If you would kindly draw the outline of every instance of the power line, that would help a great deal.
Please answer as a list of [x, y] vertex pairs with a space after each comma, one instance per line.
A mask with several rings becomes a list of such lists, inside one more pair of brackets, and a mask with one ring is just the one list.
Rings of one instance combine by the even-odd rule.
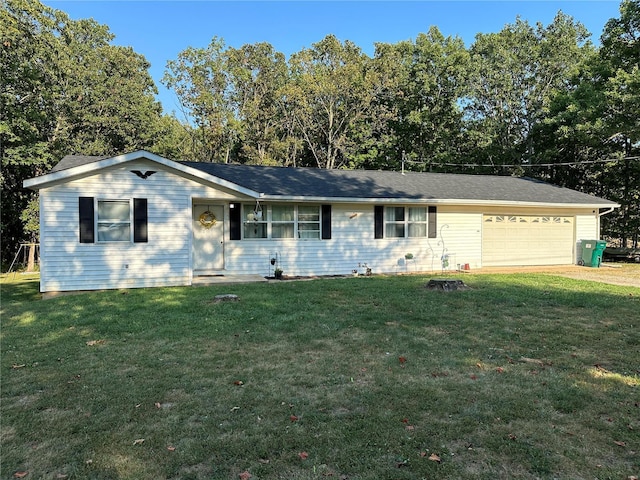
[[546, 163], [537, 163], [533, 164], [529, 163], [519, 164], [489, 164], [467, 163], [439, 162], [408, 160], [403, 158], [402, 163], [407, 163], [418, 164], [438, 167], [441, 166], [466, 167], [472, 167], [513, 168], [519, 167], [522, 168], [547, 167], [560, 166], [573, 166], [591, 164], [619, 162], [625, 160], [640, 160], [640, 156], [630, 156], [632, 157], [615, 158], [611, 159], [591, 160], [568, 162]]

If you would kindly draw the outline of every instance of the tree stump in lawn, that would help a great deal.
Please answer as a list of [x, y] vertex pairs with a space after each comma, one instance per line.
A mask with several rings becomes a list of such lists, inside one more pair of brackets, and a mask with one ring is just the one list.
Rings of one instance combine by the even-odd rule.
[[468, 290], [469, 288], [462, 280], [438, 279], [431, 279], [426, 285], [427, 290], [434, 290], [448, 292], [453, 291], [464, 290]]
[[237, 295], [233, 294], [221, 294], [215, 296], [213, 301], [216, 303], [234, 301], [239, 301], [239, 297]]

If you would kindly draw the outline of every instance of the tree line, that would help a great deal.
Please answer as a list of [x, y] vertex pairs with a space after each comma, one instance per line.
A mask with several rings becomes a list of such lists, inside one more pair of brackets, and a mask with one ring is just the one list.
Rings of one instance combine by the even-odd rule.
[[163, 115], [145, 57], [128, 48], [115, 45], [108, 27], [91, 20], [72, 20], [64, 13], [32, 0], [3, 0], [2, 19], [0, 150], [2, 161], [2, 260], [8, 262], [19, 242], [37, 240], [37, 196], [21, 188], [23, 179], [47, 172], [65, 154], [112, 155], [143, 148], [169, 158], [202, 161], [328, 168], [404, 169], [423, 171], [530, 176], [618, 201], [623, 207], [603, 219], [603, 231], [611, 238], [639, 243], [640, 217], [640, 0], [622, 0], [619, 17], [608, 20], [596, 47], [584, 26], [560, 11], [549, 25], [532, 24], [519, 18], [496, 33], [478, 34], [468, 48], [459, 37], [445, 36], [434, 26], [414, 39], [395, 43], [376, 43], [372, 57], [351, 41], [329, 36], [287, 57], [268, 43], [248, 44], [235, 49], [216, 36], [206, 47], [188, 47], [167, 63], [163, 84], [175, 92], [181, 106], [178, 114]]

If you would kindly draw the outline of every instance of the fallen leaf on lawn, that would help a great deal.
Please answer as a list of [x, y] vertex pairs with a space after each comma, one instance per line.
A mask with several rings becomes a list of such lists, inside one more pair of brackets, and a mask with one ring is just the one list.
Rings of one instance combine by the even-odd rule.
[[237, 406], [233, 406], [235, 407], [232, 407], [230, 411], [233, 412], [234, 412], [240, 409], [241, 408]]
[[56, 478], [62, 480], [68, 478], [68, 475], [64, 474], [60, 474], [60, 473], [56, 475]]
[[501, 367], [497, 367], [496, 370], [499, 373], [503, 373], [504, 371], [505, 370]]
[[269, 464], [270, 462], [270, 460], [269, 459], [261, 458], [257, 460], [259, 461], [258, 462], [262, 464]]
[[105, 340], [101, 339], [102, 340], [95, 340], [87, 341], [86, 344], [88, 346], [93, 346], [103, 344], [105, 343]]
[[615, 444], [619, 446], [624, 447], [626, 446], [626, 443], [622, 441], [614, 441]]
[[89, 459], [85, 461], [85, 464], [89, 465], [93, 463], [93, 460], [91, 459]]
[[133, 445], [142, 445], [140, 444], [144, 443], [145, 439], [143, 438], [139, 438], [141, 439], [136, 439], [133, 443]]
[[161, 403], [159, 402], [155, 402], [154, 405], [157, 409], [161, 409], [162, 407]]
[[510, 440], [515, 441], [517, 438], [517, 436], [513, 434], [509, 434], [508, 437]]
[[298, 453], [299, 458], [303, 460], [306, 460], [308, 458], [309, 454], [305, 451]]
[[408, 424], [409, 421], [408, 418], [404, 418], [400, 421], [402, 421], [402, 423]]
[[477, 376], [476, 375], [472, 375], [469, 377], [473, 380], [477, 380]]
[[408, 425], [404, 428], [407, 430], [411, 431], [415, 430], [415, 427], [412, 425]]
[[638, 477], [633, 475], [632, 476], [628, 476], [627, 479], [628, 480], [638, 480]]
[[522, 362], [535, 364], [541, 366], [545, 365], [544, 364], [544, 362], [538, 359], [529, 358], [525, 357], [521, 357], [520, 360]]
[[398, 359], [400, 364], [401, 364], [403, 367], [407, 360], [406, 357], [402, 356], [401, 355]]
[[22, 478], [28, 475], [28, 471], [16, 471], [13, 476], [16, 478]]
[[244, 382], [240, 380], [236, 380], [235, 382], [234, 380], [234, 385], [238, 386], [242, 386], [244, 383]]
[[26, 364], [13, 364], [12, 367], [12, 369], [17, 369], [22, 368], [26, 366]]
[[441, 463], [441, 458], [436, 454], [434, 453], [430, 455], [428, 459], [435, 462], [440, 463]]
[[291, 422], [296, 422], [298, 419], [299, 418], [295, 415], [291, 415], [290, 418]]
[[476, 365], [477, 368], [482, 369], [483, 369], [483, 366], [481, 362], [477, 362]]
[[167, 450], [172, 452], [176, 450], [176, 447], [172, 446], [167, 446]]
[[241, 480], [247, 480], [251, 478], [252, 478], [252, 476], [248, 471], [244, 471], [238, 475]]

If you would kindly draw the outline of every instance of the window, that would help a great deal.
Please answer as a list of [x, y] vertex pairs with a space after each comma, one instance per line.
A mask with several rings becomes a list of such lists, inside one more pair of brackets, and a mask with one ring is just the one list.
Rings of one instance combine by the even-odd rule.
[[401, 238], [405, 237], [405, 211], [404, 207], [387, 207], [385, 210], [385, 237], [396, 237]]
[[408, 217], [408, 237], [427, 237], [427, 208], [423, 207], [410, 207]]
[[298, 238], [305, 239], [320, 239], [320, 208], [317, 206], [298, 206]]
[[374, 206], [374, 238], [435, 238], [437, 234], [436, 206], [422, 207], [392, 207]]
[[[276, 204], [263, 206], [261, 215], [257, 215], [254, 204], [243, 204], [242, 238], [247, 239], [266, 238], [277, 239], [331, 239], [331, 205], [306, 205]], [[233, 204], [233, 209], [237, 209], [237, 204]], [[235, 236], [231, 239], [240, 239]]]
[[271, 207], [272, 217], [272, 238], [294, 238], [295, 218], [295, 207], [292, 205], [274, 205]]
[[386, 207], [385, 212], [385, 236], [389, 238], [420, 237], [427, 237], [428, 225], [427, 207]]
[[131, 200], [96, 200], [92, 197], [79, 197], [79, 243], [112, 242], [127, 242], [144, 243], [148, 242], [147, 225], [148, 221], [147, 212], [147, 199], [135, 198]]
[[98, 200], [97, 219], [97, 242], [129, 242], [131, 238], [130, 202], [128, 200], [106, 201]]

